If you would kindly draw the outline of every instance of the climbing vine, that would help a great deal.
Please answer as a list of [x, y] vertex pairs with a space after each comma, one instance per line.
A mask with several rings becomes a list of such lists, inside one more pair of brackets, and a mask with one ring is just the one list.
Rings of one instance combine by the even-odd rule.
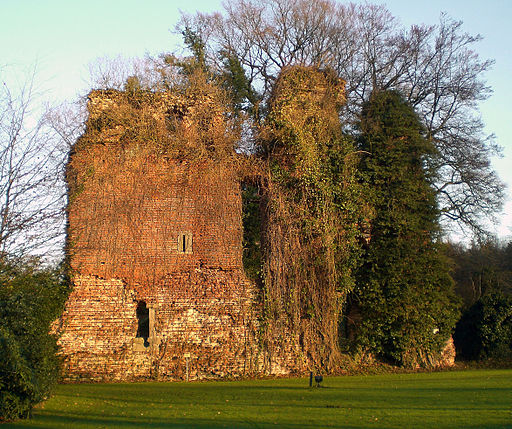
[[292, 67], [282, 72], [275, 86], [266, 125], [261, 134], [263, 148], [267, 164], [266, 186], [264, 192], [263, 273], [270, 334], [278, 336], [275, 331], [287, 331], [297, 336], [300, 349], [311, 366], [332, 370], [339, 364], [340, 354], [338, 328], [343, 305], [348, 292], [353, 288], [353, 271], [358, 259], [360, 244], [363, 238], [362, 225], [367, 222], [370, 211], [364, 204], [364, 189], [357, 179], [356, 169], [358, 158], [351, 140], [342, 134], [338, 114], [344, 99], [344, 82], [330, 72], [301, 67]]
[[[140, 88], [134, 81], [123, 91], [108, 90], [91, 92], [89, 96], [89, 117], [84, 135], [76, 143], [67, 171], [70, 198], [69, 215], [73, 225], [69, 230], [67, 246], [68, 255], [79, 254], [83, 260], [74, 259], [83, 273], [93, 261], [99, 268], [96, 274], [106, 278], [116, 276], [130, 283], [152, 284], [160, 280], [172, 266], [177, 244], [173, 225], [183, 221], [177, 216], [185, 216], [176, 208], [186, 206], [188, 200], [195, 198], [201, 201], [197, 208], [203, 217], [221, 229], [239, 231], [237, 223], [240, 219], [238, 195], [238, 184], [248, 168], [247, 158], [235, 153], [235, 146], [239, 139], [239, 127], [229, 110], [224, 91], [213, 82], [203, 70], [198, 70], [172, 90], [155, 92]], [[238, 248], [230, 242], [238, 237], [238, 232], [217, 237], [219, 247], [225, 249]], [[168, 217], [166, 222], [161, 221], [156, 234], [153, 220], [146, 214], [156, 212]], [[177, 211], [173, 218], [169, 213], [170, 207]]]

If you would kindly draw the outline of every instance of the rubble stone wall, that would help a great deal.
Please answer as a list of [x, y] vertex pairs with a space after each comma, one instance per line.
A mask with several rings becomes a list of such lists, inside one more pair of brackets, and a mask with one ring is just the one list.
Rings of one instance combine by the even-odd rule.
[[[65, 371], [69, 380], [127, 380], [150, 379], [185, 379], [187, 359], [190, 379], [251, 376], [263, 370], [263, 357], [259, 351], [257, 339], [257, 309], [254, 287], [234, 272], [226, 272], [215, 270], [198, 270], [190, 272], [174, 273], [159, 285], [148, 287], [138, 285], [129, 286], [119, 279], [105, 280], [91, 276], [77, 276], [74, 280], [74, 288], [60, 323], [61, 334], [60, 343], [65, 353]], [[138, 323], [136, 313], [137, 303], [144, 300], [150, 311], [150, 335], [145, 346], [142, 338], [136, 337]]]

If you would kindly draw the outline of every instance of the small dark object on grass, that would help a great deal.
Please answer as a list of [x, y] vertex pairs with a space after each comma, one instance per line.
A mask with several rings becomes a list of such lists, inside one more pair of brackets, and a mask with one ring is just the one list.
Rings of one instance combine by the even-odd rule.
[[316, 381], [317, 385], [316, 387], [320, 387], [320, 384], [323, 380], [323, 376], [319, 375], [317, 375], [313, 378], [315, 378], [315, 383]]

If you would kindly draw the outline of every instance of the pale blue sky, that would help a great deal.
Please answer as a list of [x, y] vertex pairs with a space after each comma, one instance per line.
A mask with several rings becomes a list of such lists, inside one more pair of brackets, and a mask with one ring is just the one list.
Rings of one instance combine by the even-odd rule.
[[[181, 39], [170, 33], [179, 18], [179, 10], [192, 13], [196, 11], [209, 12], [221, 9], [221, 0], [179, 2], [168, 0], [0, 0], [0, 65], [10, 64], [9, 71], [28, 69], [36, 63], [38, 84], [45, 89], [47, 97], [52, 100], [72, 99], [87, 90], [88, 69], [87, 65], [97, 57], [122, 55], [132, 57], [175, 50]], [[480, 33], [485, 38], [478, 46], [478, 52], [482, 58], [492, 58], [496, 60], [493, 70], [487, 74], [487, 80], [494, 90], [494, 95], [482, 105], [481, 113], [489, 133], [494, 132], [500, 145], [504, 147], [504, 158], [493, 161], [502, 179], [512, 188], [512, 123], [511, 114], [512, 86], [510, 82], [512, 75], [512, 55], [510, 29], [512, 22], [512, 0], [430, 0], [426, 3], [407, 0], [389, 0], [382, 2], [407, 26], [414, 23], [437, 23], [441, 11], [446, 11], [451, 17], [464, 21], [464, 29], [471, 34]], [[512, 235], [512, 203], [510, 190], [501, 225], [495, 228], [499, 236]]]

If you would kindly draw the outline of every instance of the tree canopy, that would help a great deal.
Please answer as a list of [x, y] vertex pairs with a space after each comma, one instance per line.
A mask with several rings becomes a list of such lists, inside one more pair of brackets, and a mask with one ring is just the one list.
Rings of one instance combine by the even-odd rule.
[[56, 355], [57, 350], [56, 337], [49, 334], [51, 323], [57, 318], [61, 311], [68, 293], [68, 289], [60, 270], [41, 270], [31, 261], [4, 260], [0, 264], [0, 317], [2, 324], [0, 328], [0, 422], [28, 416], [34, 405], [48, 398], [52, 388], [56, 384], [59, 373], [59, 361]]
[[[33, 113], [41, 102], [38, 89], [34, 87], [34, 74], [26, 76], [19, 86], [2, 80], [0, 88], [0, 260], [10, 255], [23, 256], [30, 254], [48, 253], [49, 249], [62, 257], [62, 249], [56, 249], [64, 234], [65, 215], [65, 187], [63, 181], [64, 164], [67, 156], [68, 146], [60, 144], [60, 136], [49, 125], [48, 117], [41, 112], [42, 116], [38, 117]], [[3, 68], [0, 66], [0, 80], [2, 77]]]

